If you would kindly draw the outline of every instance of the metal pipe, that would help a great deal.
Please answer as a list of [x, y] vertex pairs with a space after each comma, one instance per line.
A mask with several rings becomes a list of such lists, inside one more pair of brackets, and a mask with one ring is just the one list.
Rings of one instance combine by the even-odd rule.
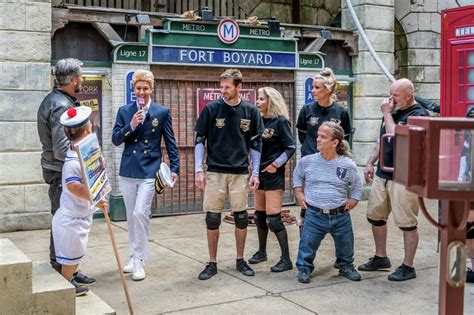
[[418, 197], [418, 201], [420, 206], [420, 208], [428, 221], [433, 225], [440, 231], [446, 228], [446, 226], [441, 224], [434, 220], [430, 214], [429, 213], [425, 205], [424, 200], [422, 197]]
[[371, 44], [365, 33], [355, 12], [352, 5], [351, 0], [346, 0], [347, 5], [350, 13], [355, 23], [358, 30], [363, 41], [367, 47], [371, 55], [372, 56], [379, 67], [385, 75], [392, 83], [396, 81], [392, 74], [390, 73], [376, 53]]

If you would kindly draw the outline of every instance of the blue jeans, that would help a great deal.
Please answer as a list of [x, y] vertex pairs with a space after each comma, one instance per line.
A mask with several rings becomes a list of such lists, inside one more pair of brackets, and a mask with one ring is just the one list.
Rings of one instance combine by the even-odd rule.
[[354, 238], [350, 214], [348, 212], [332, 215], [319, 213], [311, 209], [307, 209], [303, 229], [299, 245], [298, 255], [296, 265], [299, 270], [305, 269], [311, 272], [315, 269], [313, 262], [321, 242], [329, 232], [335, 241], [337, 263], [342, 267], [353, 264], [354, 258]]

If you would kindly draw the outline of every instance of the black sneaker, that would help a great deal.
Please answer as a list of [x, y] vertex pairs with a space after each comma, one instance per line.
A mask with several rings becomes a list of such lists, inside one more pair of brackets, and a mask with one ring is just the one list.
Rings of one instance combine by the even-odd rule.
[[236, 269], [246, 276], [254, 276], [255, 274], [255, 273], [248, 265], [246, 261], [242, 259], [238, 259], [236, 262]]
[[361, 275], [358, 273], [353, 264], [351, 264], [347, 266], [339, 266], [339, 275], [344, 277], [352, 281], [360, 281], [361, 279]]
[[468, 268], [466, 272], [466, 282], [470, 283], [474, 283], [474, 271], [472, 269]]
[[416, 275], [415, 268], [407, 266], [403, 264], [397, 268], [395, 272], [394, 272], [388, 276], [388, 280], [393, 281], [403, 281], [416, 278]]
[[75, 293], [76, 297], [79, 296], [86, 295], [90, 288], [84, 287], [79, 286], [79, 285], [74, 279], [69, 282], [74, 286], [75, 290]]
[[201, 280], [207, 280], [209, 279], [216, 274], [217, 274], [217, 263], [211, 262], [209, 262], [201, 273], [199, 274], [198, 279]]
[[84, 286], [88, 286], [93, 285], [96, 283], [96, 279], [94, 278], [89, 277], [83, 274], [79, 271], [77, 271], [77, 272], [73, 274], [73, 278], [79, 285]]
[[249, 259], [248, 263], [251, 264], [256, 264], [265, 261], [267, 261], [267, 256], [266, 252], [261, 251], [259, 250]]
[[301, 283], [310, 283], [311, 281], [310, 272], [306, 269], [300, 269], [298, 273], [298, 281]]
[[291, 270], [293, 267], [291, 260], [289, 258], [281, 257], [279, 262], [273, 266], [271, 267], [271, 271], [274, 272], [281, 272], [289, 270]]
[[391, 268], [391, 264], [389, 258], [387, 257], [383, 257], [375, 256], [371, 258], [370, 258], [368, 262], [364, 264], [358, 266], [358, 270], [363, 271], [374, 271], [383, 269], [387, 269]]

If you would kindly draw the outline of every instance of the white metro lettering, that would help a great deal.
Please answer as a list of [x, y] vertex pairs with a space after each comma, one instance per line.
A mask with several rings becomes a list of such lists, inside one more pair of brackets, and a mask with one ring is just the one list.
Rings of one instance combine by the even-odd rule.
[[258, 36], [270, 36], [270, 30], [266, 29], [251, 28], [249, 31], [250, 36], [251, 35]]
[[261, 65], [268, 65], [272, 64], [272, 57], [270, 54], [262, 53], [257, 53], [235, 52], [223, 52], [223, 62], [226, 63], [242, 64]]
[[120, 56], [122, 56], [126, 58], [135, 57], [137, 56], [137, 52], [136, 51], [124, 50], [120, 50], [119, 53]]
[[187, 61], [194, 62], [213, 62], [213, 58], [214, 52], [210, 51], [205, 51], [199, 50], [201, 51], [193, 50], [181, 50], [179, 51], [180, 61], [185, 62], [189, 62]]
[[205, 27], [204, 25], [192, 24], [183, 24], [182, 27], [183, 30], [188, 31], [196, 31], [203, 32], [205, 31]]

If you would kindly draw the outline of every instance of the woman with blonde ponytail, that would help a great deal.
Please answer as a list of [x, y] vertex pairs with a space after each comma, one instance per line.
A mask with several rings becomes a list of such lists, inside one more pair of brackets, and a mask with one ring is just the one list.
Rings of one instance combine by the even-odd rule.
[[336, 102], [336, 92], [337, 82], [333, 72], [330, 68], [325, 68], [313, 79], [312, 93], [315, 100], [313, 103], [307, 104], [300, 111], [297, 121], [298, 137], [302, 145], [301, 152], [302, 156], [318, 152], [316, 145], [317, 132], [322, 123], [328, 121], [336, 122], [343, 128], [345, 135], [345, 139], [349, 142], [352, 131], [351, 122], [348, 110], [346, 107]]

